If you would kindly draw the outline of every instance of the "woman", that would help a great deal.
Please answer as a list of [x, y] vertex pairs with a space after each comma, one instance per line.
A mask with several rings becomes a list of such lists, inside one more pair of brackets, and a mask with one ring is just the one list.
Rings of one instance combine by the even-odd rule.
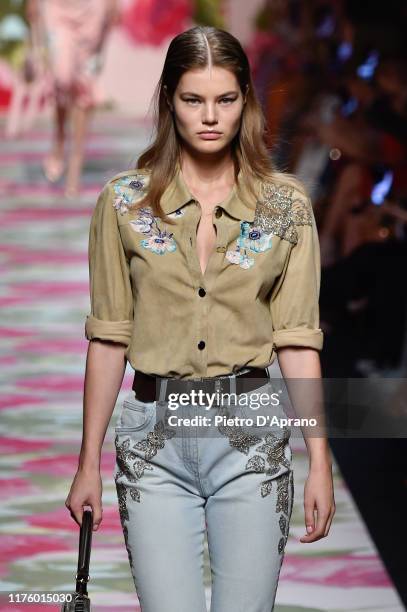
[[[207, 530], [212, 576], [212, 612], [269, 611], [273, 607], [293, 503], [293, 478], [288, 427], [268, 431], [247, 424], [260, 392], [274, 391], [266, 369], [278, 354], [284, 377], [320, 379], [319, 351], [322, 347], [322, 333], [318, 326], [319, 259], [317, 231], [309, 200], [295, 178], [273, 171], [264, 142], [263, 118], [252, 85], [248, 60], [240, 44], [231, 34], [215, 28], [195, 27], [176, 36], [171, 42], [157, 89], [156, 140], [139, 158], [136, 170], [122, 172], [107, 183], [99, 198], [91, 222], [89, 247], [91, 308], [84, 330], [90, 341], [86, 369], [84, 408], [84, 434], [78, 470], [65, 504], [80, 525], [84, 504], [92, 505], [97, 529], [102, 519], [100, 465], [100, 451], [124, 375], [127, 359], [135, 370], [133, 390], [123, 404], [116, 426], [117, 461], [114, 474], [124, 535], [134, 581], [143, 612], [200, 612], [206, 610], [202, 566], [205, 526]], [[327, 535], [334, 512], [331, 464], [326, 438], [309, 438], [310, 470], [305, 489], [305, 519], [308, 533], [300, 541], [309, 543]], [[241, 427], [215, 419], [232, 413], [243, 421]], [[209, 425], [193, 425], [193, 416], [208, 417]], [[267, 412], [282, 414], [270, 399]], [[193, 401], [199, 393], [207, 393], [206, 401]], [[241, 406], [242, 395], [250, 401]]]
[[66, 124], [70, 114], [72, 122], [72, 131], [65, 188], [65, 197], [76, 197], [79, 193], [86, 131], [91, 110], [97, 105], [97, 77], [101, 68], [101, 53], [111, 26], [118, 20], [119, 16], [117, 0], [42, 0], [27, 0], [27, 18], [35, 29], [40, 21], [45, 28], [49, 59], [49, 65], [53, 81], [55, 105], [53, 143], [51, 153], [44, 159], [43, 170], [49, 182], [56, 182], [63, 176], [65, 169]]

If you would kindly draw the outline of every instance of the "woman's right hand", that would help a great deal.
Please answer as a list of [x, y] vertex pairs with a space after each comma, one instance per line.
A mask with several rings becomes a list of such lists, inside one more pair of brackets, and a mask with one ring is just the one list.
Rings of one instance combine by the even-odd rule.
[[84, 508], [84, 506], [91, 506], [93, 517], [93, 531], [97, 530], [102, 520], [102, 482], [99, 468], [78, 468], [73, 481], [67, 498], [64, 505], [70, 510], [72, 517], [81, 527]]

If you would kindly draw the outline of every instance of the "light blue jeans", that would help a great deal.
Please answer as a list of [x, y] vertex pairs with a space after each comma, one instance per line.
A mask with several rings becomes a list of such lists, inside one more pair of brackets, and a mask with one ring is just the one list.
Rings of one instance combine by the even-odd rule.
[[[115, 429], [116, 464], [114, 474], [118, 498], [121, 523], [133, 578], [142, 612], [206, 612], [203, 567], [205, 529], [207, 534], [212, 581], [210, 612], [269, 612], [273, 610], [278, 580], [289, 530], [294, 491], [291, 448], [289, 443], [290, 427], [256, 427], [256, 413], [285, 416], [281, 407], [269, 404], [259, 410], [252, 408], [257, 393], [274, 393], [270, 382], [245, 394], [248, 405], [240, 405], [241, 394], [233, 406], [228, 400], [215, 403], [210, 407], [190, 404], [171, 410], [168, 401], [141, 402], [131, 391], [121, 406]], [[208, 420], [205, 425], [200, 424], [180, 425], [178, 419], [192, 418], [203, 414]], [[241, 418], [238, 424], [224, 421], [228, 416]], [[243, 419], [254, 418], [255, 425], [251, 426]], [[215, 416], [224, 420], [215, 425]]]

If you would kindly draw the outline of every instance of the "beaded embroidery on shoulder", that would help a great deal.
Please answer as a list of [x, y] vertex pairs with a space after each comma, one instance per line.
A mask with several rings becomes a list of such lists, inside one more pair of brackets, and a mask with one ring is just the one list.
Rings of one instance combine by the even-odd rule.
[[312, 225], [313, 213], [310, 200], [301, 194], [292, 186], [285, 184], [278, 185], [271, 182], [263, 182], [261, 188], [261, 196], [257, 203], [256, 207], [255, 216], [253, 224], [268, 233], [271, 233], [294, 244], [298, 241], [298, 234], [296, 226], [303, 225]]
[[113, 207], [122, 215], [128, 212], [130, 206], [134, 204], [137, 200], [141, 200], [146, 194], [149, 182], [149, 175], [141, 173], [134, 173], [131, 174], [112, 179], [112, 184], [115, 196]]

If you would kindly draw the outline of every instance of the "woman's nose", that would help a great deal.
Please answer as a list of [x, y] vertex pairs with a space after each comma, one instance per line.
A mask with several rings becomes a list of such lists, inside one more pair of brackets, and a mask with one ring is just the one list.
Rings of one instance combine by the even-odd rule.
[[203, 113], [202, 121], [205, 123], [217, 123], [217, 119], [215, 106], [211, 104], [209, 104], [204, 106]]

